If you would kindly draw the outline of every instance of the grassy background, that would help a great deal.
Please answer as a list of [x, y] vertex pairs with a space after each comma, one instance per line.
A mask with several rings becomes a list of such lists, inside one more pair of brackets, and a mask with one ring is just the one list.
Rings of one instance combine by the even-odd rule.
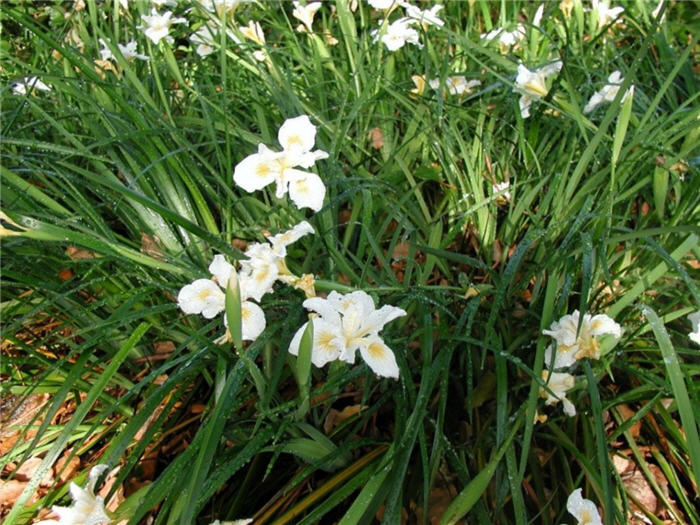
[[[688, 339], [685, 315], [698, 309], [697, 269], [700, 199], [698, 168], [697, 18], [690, 3], [674, 2], [661, 23], [653, 20], [651, 2], [627, 2], [623, 27], [600, 31], [579, 3], [568, 22], [555, 3], [546, 3], [542, 28], [530, 28], [523, 48], [505, 56], [479, 42], [479, 34], [501, 24], [532, 20], [537, 6], [528, 2], [450, 2], [441, 13], [448, 25], [422, 33], [423, 50], [410, 45], [393, 54], [369, 36], [381, 16], [364, 4], [354, 13], [340, 0], [324, 5], [315, 20], [316, 35], [298, 34], [289, 3], [251, 4], [237, 9], [231, 28], [258, 19], [265, 30], [267, 62], [254, 60], [255, 43], [222, 37], [215, 53], [202, 60], [190, 49], [185, 27], [174, 26], [175, 45], [152, 45], [135, 27], [150, 5], [133, 2], [128, 13], [91, 1], [78, 13], [72, 4], [3, 3], [2, 208], [19, 226], [2, 240], [3, 398], [50, 394], [25, 434], [0, 460], [4, 468], [40, 454], [42, 466], [7, 516], [6, 523], [25, 523], [40, 509], [66, 499], [67, 485], [56, 484], [37, 501], [30, 499], [41, 478], [68, 449], [86, 467], [99, 462], [121, 467], [114, 487], [125, 486], [126, 498], [116, 515], [135, 524], [152, 512], [156, 523], [210, 523], [213, 519], [255, 516], [262, 523], [430, 523], [459, 494], [451, 510], [475, 523], [562, 523], [567, 495], [578, 486], [604, 509], [607, 523], [624, 522], [636, 495], [612, 465], [613, 454], [631, 460], [659, 499], [656, 515], [698, 524], [695, 502], [700, 445], [686, 438], [698, 421], [698, 351]], [[205, 273], [213, 252], [239, 258], [238, 242], [262, 240], [262, 232], [284, 230], [307, 215], [267, 191], [248, 195], [232, 186], [232, 168], [261, 142], [273, 146], [282, 120], [307, 113], [318, 127], [317, 146], [331, 155], [316, 168], [329, 189], [324, 209], [309, 218], [317, 232], [292, 246], [287, 260], [292, 271], [316, 274], [319, 291], [361, 289], [410, 313], [383, 331], [401, 369], [400, 381], [378, 380], [365, 365], [312, 369], [312, 409], [302, 421], [295, 416], [299, 399], [286, 346], [306, 315], [300, 293], [284, 286], [263, 301], [269, 327], [246, 351], [264, 380], [254, 382], [248, 363], [226, 346], [213, 345], [221, 323], [181, 315], [174, 300], [179, 288]], [[575, 308], [612, 315], [626, 329], [622, 340], [598, 362], [578, 370], [577, 417], [564, 417], [558, 406], [544, 411], [537, 397], [546, 339], [538, 333]], [[512, 81], [519, 60], [534, 67], [560, 57], [565, 64], [546, 100], [535, 105], [529, 120], [520, 119]], [[636, 88], [629, 114], [621, 117], [619, 100], [585, 118], [580, 108], [615, 68]], [[483, 82], [473, 94], [459, 98], [428, 89], [422, 96], [411, 96], [413, 73], [441, 79], [458, 73]], [[151, 62], [118, 60], [115, 71], [95, 70], [99, 38], [120, 43], [135, 37]], [[11, 96], [10, 81], [34, 74], [53, 87], [51, 93]], [[491, 184], [509, 180], [511, 199], [504, 203]], [[331, 420], [343, 408], [356, 413], [335, 426]], [[326, 45], [319, 29], [327, 27], [339, 44]], [[550, 416], [545, 424], [533, 424], [536, 407]], [[186, 15], [192, 27], [206, 19], [196, 10]]]

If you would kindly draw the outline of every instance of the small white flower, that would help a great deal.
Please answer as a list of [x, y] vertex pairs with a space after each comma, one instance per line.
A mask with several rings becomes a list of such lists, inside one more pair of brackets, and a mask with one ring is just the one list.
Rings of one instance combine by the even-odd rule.
[[[624, 81], [619, 71], [616, 71], [608, 76], [608, 84], [600, 90], [593, 94], [590, 100], [585, 106], [583, 110], [584, 113], [589, 113], [595, 110], [600, 105], [604, 103], [610, 103], [614, 101], [619, 91], [621, 85]], [[623, 97], [621, 102], [624, 102], [632, 92], [630, 88]]]
[[566, 315], [551, 325], [549, 330], [543, 330], [543, 334], [551, 336], [557, 343], [555, 360], [552, 364], [553, 348], [551, 344], [545, 351], [545, 364], [553, 369], [557, 369], [573, 365], [577, 360], [585, 358], [600, 359], [600, 351], [599, 344], [596, 338], [601, 335], [610, 334], [617, 338], [621, 337], [622, 329], [613, 319], [603, 314], [593, 316], [585, 313], [578, 332], [580, 313], [576, 309], [572, 314]]
[[499, 46], [499, 51], [503, 54], [507, 54], [510, 49], [520, 44], [526, 38], [527, 34], [525, 28], [522, 24], [518, 24], [512, 31], [506, 31], [502, 28], [497, 28], [480, 36], [484, 40], [491, 41], [496, 40]]
[[533, 100], [539, 99], [544, 97], [548, 94], [549, 90], [546, 84], [547, 78], [553, 74], [558, 73], [562, 67], [562, 61], [557, 61], [533, 71], [530, 70], [522, 64], [518, 64], [518, 70], [514, 91], [522, 93], [519, 103], [520, 110], [522, 118], [528, 118], [530, 115], [530, 106]]
[[[377, 310], [371, 297], [363, 291], [356, 291], [345, 295], [332, 291], [326, 299], [317, 297], [308, 299], [303, 303], [304, 307], [319, 314], [311, 319], [314, 329], [314, 337], [311, 360], [318, 368], [337, 359], [352, 364], [358, 349], [365, 361], [376, 374], [385, 377], [398, 378], [399, 370], [393, 353], [389, 347], [385, 345], [379, 334], [385, 324], [399, 317], [406, 315], [405, 311], [399, 308], [387, 305]], [[299, 329], [290, 343], [289, 352], [298, 356], [299, 346], [306, 324]]]
[[592, 10], [597, 21], [598, 29], [601, 29], [609, 24], [618, 18], [624, 10], [623, 6], [610, 8], [607, 0], [592, 0]]
[[18, 95], [25, 95], [29, 92], [40, 91], [50, 91], [51, 87], [44, 83], [38, 77], [32, 76], [34, 77], [27, 77], [20, 81], [16, 82], [12, 84], [12, 93]]
[[320, 150], [312, 150], [315, 142], [316, 129], [310, 121], [309, 117], [305, 115], [284, 121], [278, 133], [278, 139], [283, 148], [282, 152], [274, 152], [261, 143], [258, 147], [258, 153], [250, 155], [237, 164], [234, 170], [234, 182], [246, 191], [251, 192], [264, 188], [272, 182], [276, 182], [276, 197], [281, 198], [288, 193], [292, 201], [300, 208], [308, 207], [315, 211], [321, 210], [326, 189], [318, 175], [297, 169], [296, 167], [310, 168], [318, 160], [327, 158], [329, 154]]
[[[445, 78], [445, 86], [449, 94], [454, 95], [466, 95], [471, 93], [475, 87], [481, 85], [481, 81], [477, 80], [468, 80], [463, 76], [453, 76]], [[431, 79], [428, 83], [432, 89], [439, 90], [441, 82], [440, 79]]]
[[601, 518], [595, 503], [582, 497], [582, 489], [579, 488], [573, 491], [570, 495], [567, 501], [567, 511], [577, 519], [577, 525], [603, 525]]
[[314, 17], [316, 13], [322, 6], [322, 2], [312, 2], [302, 6], [298, 1], [293, 1], [294, 9], [291, 15], [303, 23], [296, 28], [298, 32], [312, 32], [312, 26]]
[[575, 380], [574, 376], [568, 373], [563, 373], [551, 372], [546, 369], [542, 371], [541, 377], [547, 386], [549, 391], [541, 386], [539, 392], [540, 397], [546, 399], [545, 404], [549, 406], [562, 402], [564, 412], [567, 416], [571, 417], [576, 414], [575, 406], [566, 397], [566, 393], [573, 388], [575, 384]]
[[172, 19], [172, 12], [168, 11], [160, 15], [154, 7], [149, 15], [142, 15], [141, 17], [145, 25], [136, 26], [155, 44], [157, 44], [164, 39], [169, 43], [173, 43], [173, 39], [169, 34], [170, 26], [177, 23], [188, 23], [184, 18], [178, 18]]
[[59, 516], [58, 525], [99, 525], [109, 523], [113, 521], [107, 516], [103, 498], [95, 495], [94, 491], [97, 480], [109, 467], [106, 465], [97, 465], [90, 470], [87, 486], [83, 489], [71, 481], [70, 492], [74, 502], [72, 507], [67, 507], [53, 506], [52, 510]]
[[[137, 44], [136, 40], [133, 40], [124, 45], [117, 43], [119, 49], [124, 58], [129, 61], [135, 58], [144, 61], [148, 61], [150, 57], [146, 55], [140, 54], [137, 51]], [[104, 47], [100, 50], [101, 60], [112, 60], [116, 61], [116, 58], [104, 40], [100, 37], [99, 42]]]
[[416, 21], [405, 17], [396, 20], [387, 27], [385, 32], [380, 38], [378, 30], [373, 31], [375, 43], [378, 39], [383, 42], [390, 51], [395, 51], [401, 48], [407, 43], [413, 44], [422, 49], [422, 45], [419, 40], [419, 35], [416, 29], [410, 26]]
[[700, 345], [700, 311], [698, 311], [688, 315], [688, 319], [692, 322], [692, 330], [689, 334], [689, 338], [696, 343]]
[[422, 10], [419, 8], [404, 1], [401, 5], [405, 8], [406, 17], [420, 23], [424, 28], [428, 25], [434, 25], [440, 27], [444, 26], [444, 21], [438, 17], [437, 13], [445, 7], [439, 3], [426, 10]]

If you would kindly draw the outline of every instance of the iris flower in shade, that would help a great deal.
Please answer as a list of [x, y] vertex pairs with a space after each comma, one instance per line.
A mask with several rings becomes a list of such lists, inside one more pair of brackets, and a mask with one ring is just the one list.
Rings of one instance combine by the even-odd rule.
[[[379, 335], [385, 324], [407, 314], [404, 310], [393, 306], [385, 305], [379, 309], [375, 308], [373, 298], [363, 291], [357, 291], [342, 295], [333, 290], [326, 299], [317, 297], [308, 299], [303, 303], [304, 307], [318, 314], [309, 321], [313, 323], [314, 333], [311, 360], [315, 366], [321, 367], [331, 361], [338, 360], [353, 364], [358, 350], [365, 361], [376, 374], [384, 377], [399, 378], [399, 369], [392, 351], [384, 342]], [[290, 344], [289, 352], [297, 356], [301, 339], [308, 322], [297, 331]]]
[[326, 151], [313, 150], [315, 141], [316, 129], [307, 115], [298, 117], [286, 120], [280, 128], [278, 134], [278, 139], [283, 148], [281, 152], [272, 151], [263, 144], [258, 145], [258, 152], [247, 157], [235, 166], [233, 178], [236, 184], [248, 192], [259, 190], [275, 181], [277, 198], [281, 198], [288, 193], [292, 201], [300, 208], [308, 207], [315, 211], [321, 210], [326, 190], [325, 186], [318, 175], [298, 169], [296, 167], [309, 168], [318, 160], [328, 158]]
[[[608, 84], [600, 90], [593, 94], [591, 98], [585, 106], [583, 110], [584, 113], [589, 113], [595, 110], [600, 105], [604, 103], [610, 103], [614, 101], [624, 80], [619, 71], [614, 71], [607, 79]], [[631, 86], [630, 88], [623, 97], [621, 102], [623, 102], [633, 93], [633, 89]]]
[[167, 43], [172, 43], [173, 39], [169, 34], [170, 26], [177, 23], [187, 23], [187, 20], [183, 18], [172, 18], [172, 12], [168, 11], [160, 15], [154, 7], [150, 15], [141, 15], [144, 25], [137, 26], [137, 29], [141, 29], [144, 33], [154, 44], [158, 44], [164, 38]]
[[[117, 47], [125, 59], [129, 61], [135, 58], [140, 60], [147, 61], [150, 59], [148, 55], [139, 54], [137, 51], [137, 44], [136, 40], [133, 40], [124, 45], [117, 43]], [[100, 38], [99, 42], [104, 47], [100, 50], [101, 60], [116, 60], [116, 58], [106, 43], [104, 39]]]
[[600, 359], [600, 349], [597, 337], [608, 334], [618, 338], [622, 335], [622, 328], [611, 318], [603, 314], [593, 316], [585, 313], [581, 323], [580, 332], [578, 329], [580, 317], [580, 311], [576, 310], [571, 314], [566, 315], [551, 325], [549, 330], [543, 330], [543, 334], [551, 336], [557, 342], [556, 355], [552, 364], [553, 348], [551, 344], [545, 351], [545, 364], [553, 369], [557, 369], [570, 366], [580, 359], [586, 358], [595, 359]]
[[564, 413], [572, 418], [576, 413], [575, 407], [566, 397], [566, 393], [573, 388], [575, 384], [575, 380], [574, 376], [568, 373], [563, 373], [551, 372], [545, 369], [542, 373], [541, 377], [547, 386], [548, 390], [540, 386], [539, 397], [546, 399], [545, 405], [553, 405], [562, 402]]
[[601, 29], [617, 19], [624, 11], [624, 7], [610, 7], [607, 0], [592, 0], [592, 10], [596, 18], [598, 29]]
[[573, 491], [568, 498], [567, 503], [567, 511], [577, 519], [577, 525], [603, 525], [601, 518], [595, 503], [582, 497], [582, 489], [580, 488]]
[[71, 507], [52, 506], [52, 511], [59, 515], [59, 520], [43, 520], [36, 525], [101, 525], [110, 523], [113, 521], [107, 516], [103, 498], [95, 495], [95, 485], [98, 479], [109, 467], [106, 465], [97, 465], [90, 470], [88, 478], [88, 483], [84, 489], [72, 482], [70, 485], [70, 493], [74, 502]]
[[317, 11], [322, 7], [322, 2], [312, 2], [302, 6], [298, 1], [293, 1], [294, 8], [292, 16], [303, 22], [295, 29], [300, 32], [313, 32], [312, 28], [313, 20]]
[[513, 90], [522, 94], [519, 102], [519, 106], [522, 118], [528, 118], [530, 115], [530, 106], [533, 100], [544, 98], [548, 94], [549, 90], [546, 82], [548, 77], [560, 71], [562, 67], [562, 61], [557, 61], [533, 71], [530, 70], [522, 64], [518, 65], [516, 85]]
[[688, 319], [692, 322], [692, 330], [689, 334], [689, 338], [696, 343], [700, 345], [700, 311], [698, 311], [688, 315]]

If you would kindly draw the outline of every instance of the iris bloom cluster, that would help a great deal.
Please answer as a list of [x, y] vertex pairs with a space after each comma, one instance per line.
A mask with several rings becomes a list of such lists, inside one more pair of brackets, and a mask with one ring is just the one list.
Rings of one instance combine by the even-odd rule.
[[53, 506], [52, 511], [59, 515], [59, 520], [45, 520], [37, 523], [37, 525], [100, 525], [112, 523], [111, 517], [107, 516], [103, 498], [95, 495], [95, 486], [98, 479], [109, 467], [103, 464], [99, 464], [91, 469], [88, 477], [88, 482], [85, 488], [81, 488], [72, 481], [69, 489], [74, 504], [70, 507]]
[[185, 314], [200, 314], [207, 319], [211, 319], [225, 311], [225, 289], [231, 279], [238, 279], [241, 298], [242, 340], [255, 340], [266, 327], [265, 315], [259, 305], [249, 299], [260, 301], [264, 295], [272, 291], [275, 282], [279, 281], [294, 285], [301, 279], [291, 274], [285, 264], [286, 247], [305, 235], [315, 232], [308, 222], [304, 221], [287, 232], [269, 237], [267, 243], [252, 243], [244, 254], [249, 258], [241, 262], [240, 273], [221, 254], [215, 255], [208, 269], [215, 279], [198, 279], [182, 288], [178, 295], [178, 305]]
[[[572, 314], [566, 315], [551, 325], [549, 330], [543, 330], [543, 334], [548, 335], [553, 338], [556, 343], [556, 349], [550, 344], [545, 351], [545, 366], [553, 370], [570, 367], [581, 359], [587, 358], [596, 360], [600, 358], [600, 346], [597, 338], [604, 335], [611, 335], [617, 338], [621, 337], [622, 331], [621, 326], [605, 314], [592, 316], [585, 313], [581, 321], [579, 311], [575, 310]], [[575, 406], [566, 398], [566, 392], [574, 388], [575, 380], [573, 375], [567, 372], [558, 372], [545, 369], [542, 373], [542, 378], [549, 390], [540, 388], [540, 397], [545, 398], [545, 405], [552, 405], [562, 402], [564, 411], [569, 417], [576, 414]]]
[[[440, 4], [436, 4], [429, 9], [423, 10], [407, 2], [399, 0], [395, 1], [371, 0], [370, 5], [376, 9], [380, 9], [390, 12], [397, 8], [404, 8], [404, 15], [386, 26], [385, 30], [375, 29], [371, 34], [375, 42], [380, 41], [391, 51], [396, 51], [408, 43], [415, 45], [422, 49], [418, 31], [414, 26], [418, 25], [425, 29], [432, 25], [440, 27], [444, 25], [444, 21], [438, 17], [438, 12], [444, 7]], [[380, 25], [384, 22], [380, 20]]]
[[257, 153], [250, 155], [237, 164], [234, 170], [233, 178], [236, 184], [248, 192], [259, 190], [274, 182], [276, 186], [276, 197], [281, 198], [287, 193], [298, 208], [310, 208], [315, 211], [319, 211], [323, 204], [326, 188], [319, 176], [313, 173], [296, 169], [297, 167], [310, 168], [319, 160], [327, 158], [328, 154], [321, 150], [313, 150], [316, 132], [316, 128], [307, 115], [285, 120], [278, 132], [278, 139], [283, 149], [279, 152], [271, 150], [263, 144], [259, 144]]
[[[387, 323], [406, 314], [404, 310], [397, 307], [386, 305], [376, 309], [372, 298], [364, 290], [343, 294], [333, 291], [325, 299], [316, 297], [308, 299], [303, 303], [304, 307], [316, 313], [310, 320], [313, 326], [313, 338], [311, 360], [315, 366], [322, 367], [329, 362], [337, 360], [353, 364], [358, 350], [365, 361], [376, 374], [383, 377], [398, 378], [399, 370], [393, 353], [378, 334]], [[294, 355], [298, 355], [300, 343], [308, 322], [297, 331], [290, 344], [289, 352]]]

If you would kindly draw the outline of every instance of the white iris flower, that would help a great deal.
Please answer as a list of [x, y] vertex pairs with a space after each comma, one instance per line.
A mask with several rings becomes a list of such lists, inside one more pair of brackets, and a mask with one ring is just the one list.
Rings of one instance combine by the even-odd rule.
[[372, 34], [374, 41], [381, 40], [390, 51], [395, 51], [401, 48], [408, 43], [415, 45], [421, 49], [423, 47], [419, 40], [419, 34], [417, 30], [411, 26], [418, 21], [407, 17], [397, 19], [386, 28], [386, 32], [380, 36], [379, 30], [374, 30]]
[[72, 507], [53, 506], [52, 510], [59, 516], [59, 520], [43, 520], [36, 525], [99, 525], [108, 524], [113, 521], [107, 516], [103, 498], [95, 495], [95, 485], [98, 479], [109, 467], [106, 465], [97, 465], [90, 470], [87, 486], [83, 489], [71, 481], [70, 487], [70, 493], [74, 502]]
[[[452, 76], [446, 78], [444, 82], [448, 92], [451, 95], [468, 95], [473, 91], [475, 87], [481, 85], [481, 81], [477, 80], [468, 80], [463, 76]], [[430, 87], [436, 90], [440, 88], [441, 83], [440, 79], [431, 79], [428, 83]]]
[[603, 523], [595, 503], [582, 497], [582, 489], [579, 488], [573, 491], [570, 495], [567, 501], [567, 511], [577, 519], [577, 525], [602, 525]]
[[607, 0], [592, 0], [592, 10], [597, 21], [598, 29], [601, 29], [617, 19], [624, 11], [624, 7], [610, 7]]
[[528, 118], [530, 115], [530, 106], [533, 100], [544, 98], [548, 94], [549, 90], [546, 83], [547, 78], [553, 74], [558, 73], [562, 67], [562, 61], [557, 61], [533, 71], [530, 70], [522, 64], [518, 65], [516, 85], [513, 90], [522, 94], [519, 103], [520, 110], [522, 118]]
[[429, 25], [434, 25], [440, 27], [444, 26], [444, 21], [438, 17], [437, 13], [445, 7], [441, 4], [437, 4], [428, 9], [424, 10], [405, 2], [401, 4], [405, 9], [406, 17], [420, 23], [425, 28]]
[[480, 35], [482, 39], [489, 42], [494, 40], [498, 43], [500, 54], [507, 54], [511, 48], [518, 45], [526, 38], [527, 34], [523, 24], [519, 24], [511, 31], [507, 31], [502, 28], [497, 28], [487, 33]]
[[294, 8], [292, 16], [303, 22], [295, 29], [300, 32], [313, 32], [312, 29], [313, 20], [317, 11], [322, 7], [322, 2], [312, 2], [302, 6], [298, 1], [293, 1]]
[[258, 146], [258, 153], [250, 155], [236, 165], [233, 176], [235, 183], [246, 191], [251, 192], [262, 189], [272, 182], [276, 182], [276, 197], [281, 198], [288, 192], [291, 199], [299, 208], [307, 207], [319, 212], [323, 204], [326, 188], [318, 175], [297, 169], [295, 167], [310, 168], [318, 160], [327, 158], [328, 154], [321, 150], [313, 150], [316, 132], [316, 128], [307, 115], [298, 117], [286, 120], [280, 128], [278, 134], [278, 139], [283, 148], [281, 152], [272, 151], [263, 144]]
[[[125, 59], [129, 61], [135, 58], [140, 60], [147, 61], [150, 59], [148, 55], [139, 54], [137, 50], [137, 44], [136, 40], [133, 40], [124, 45], [117, 43], [117, 47]], [[100, 50], [101, 60], [116, 60], [116, 58], [109, 47], [107, 45], [104, 39], [100, 38], [99, 42], [104, 47]]]
[[160, 15], [154, 7], [149, 15], [142, 15], [141, 17], [145, 25], [136, 26], [142, 30], [147, 37], [156, 45], [164, 38], [167, 43], [172, 43], [173, 39], [169, 34], [170, 26], [177, 23], [188, 23], [184, 18], [178, 18], [172, 19], [172, 12], [168, 11]]
[[25, 95], [29, 92], [40, 91], [50, 91], [51, 87], [43, 82], [38, 78], [38, 77], [35, 76], [31, 77], [25, 77], [22, 81], [16, 82], [12, 84], [12, 93], [16, 95]]
[[551, 336], [556, 342], [556, 355], [552, 364], [552, 359], [554, 352], [551, 344], [545, 351], [545, 363], [553, 369], [557, 369], [573, 365], [576, 361], [585, 358], [600, 359], [600, 349], [597, 337], [607, 334], [612, 335], [618, 339], [622, 333], [621, 326], [605, 314], [592, 316], [585, 313], [581, 323], [580, 332], [578, 329], [580, 314], [577, 309], [571, 314], [566, 315], [551, 325], [549, 330], [543, 330], [543, 334]]
[[[609, 83], [600, 90], [593, 94], [591, 98], [585, 106], [583, 110], [584, 113], [589, 113], [595, 110], [600, 105], [604, 103], [610, 103], [614, 101], [619, 91], [621, 85], [624, 81], [619, 71], [616, 71], [609, 75], [607, 82]], [[621, 102], [624, 102], [633, 91], [633, 87], [630, 87], [623, 97]]]
[[568, 373], [563, 373], [551, 372], [546, 369], [542, 371], [541, 378], [546, 384], [549, 391], [541, 386], [539, 392], [540, 397], [546, 399], [545, 404], [549, 406], [562, 402], [564, 413], [571, 417], [575, 415], [576, 411], [575, 407], [571, 401], [566, 398], [566, 393], [573, 388], [575, 384], [575, 380], [574, 376]]
[[[316, 367], [321, 367], [330, 362], [338, 359], [351, 364], [354, 363], [357, 349], [365, 361], [375, 373], [383, 377], [398, 378], [399, 369], [392, 351], [384, 342], [379, 335], [385, 324], [407, 314], [402, 308], [386, 305], [377, 310], [371, 297], [363, 291], [357, 291], [347, 294], [340, 294], [334, 291], [325, 299], [316, 297], [308, 299], [303, 303], [304, 307], [318, 314], [309, 321], [313, 323], [314, 333], [311, 361]], [[298, 356], [300, 341], [308, 323], [306, 323], [297, 332], [290, 343], [289, 352]]]
[[[178, 305], [185, 314], [200, 314], [207, 319], [212, 319], [225, 310], [225, 294], [224, 290], [230, 279], [238, 277], [234, 268], [223, 256], [217, 253], [209, 267], [209, 272], [216, 278], [216, 282], [209, 279], [197, 279], [192, 283], [183, 287], [178, 294]], [[265, 328], [266, 324], [264, 313], [257, 304], [247, 300], [250, 296], [246, 295], [241, 286], [242, 340], [255, 340]]]

